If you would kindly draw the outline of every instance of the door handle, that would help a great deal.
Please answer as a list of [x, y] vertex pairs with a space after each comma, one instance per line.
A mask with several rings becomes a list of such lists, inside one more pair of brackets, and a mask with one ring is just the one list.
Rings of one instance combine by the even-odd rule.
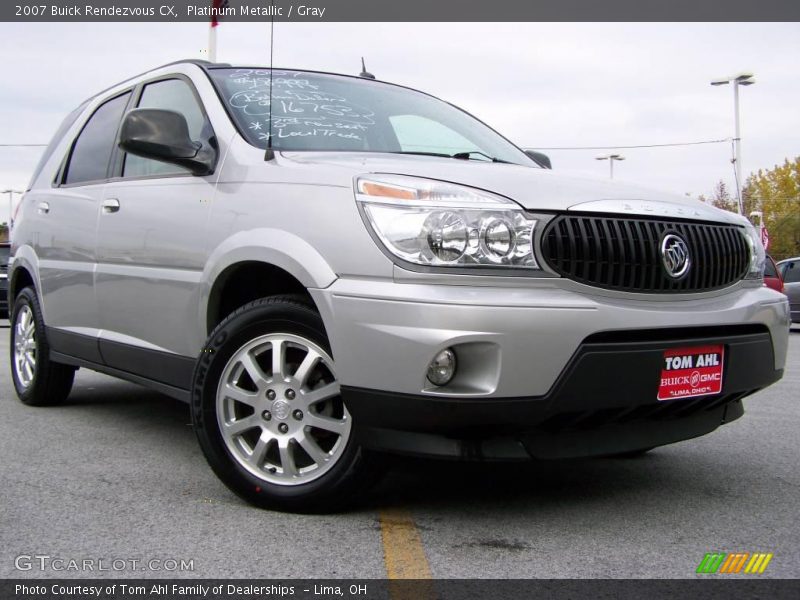
[[50, 207], [48, 202], [40, 202], [37, 207], [38, 211], [39, 214], [43, 214], [44, 215], [49, 213], [50, 209]]
[[120, 204], [118, 200], [114, 198], [110, 198], [103, 201], [102, 206], [102, 211], [107, 214], [114, 213], [118, 212], [120, 208]]

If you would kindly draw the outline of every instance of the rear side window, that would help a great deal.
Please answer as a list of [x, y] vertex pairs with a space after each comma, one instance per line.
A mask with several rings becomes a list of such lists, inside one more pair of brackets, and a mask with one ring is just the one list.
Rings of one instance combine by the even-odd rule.
[[85, 109], [87, 105], [86, 101], [80, 106], [71, 112], [63, 121], [46, 148], [35, 169], [27, 189], [31, 190], [37, 179], [40, 175], [44, 167], [51, 157], [67, 131], [75, 122]]
[[[208, 137], [208, 132], [203, 132], [207, 125], [207, 119], [191, 88], [185, 81], [178, 79], [170, 79], [148, 84], [144, 88], [137, 108], [144, 108], [168, 110], [177, 112], [183, 115], [187, 121], [189, 133], [192, 140], [200, 140]], [[172, 174], [190, 174], [189, 170], [172, 164], [145, 158], [130, 154], [126, 154], [123, 172], [123, 177], [137, 177]]]
[[795, 262], [791, 263], [786, 263], [783, 267], [783, 278], [785, 283], [793, 283], [800, 282], [800, 262]]
[[119, 124], [130, 97], [130, 92], [109, 100], [101, 105], [93, 114], [79, 135], [73, 147], [67, 168], [64, 183], [73, 184], [105, 179], [110, 160], [115, 144]]

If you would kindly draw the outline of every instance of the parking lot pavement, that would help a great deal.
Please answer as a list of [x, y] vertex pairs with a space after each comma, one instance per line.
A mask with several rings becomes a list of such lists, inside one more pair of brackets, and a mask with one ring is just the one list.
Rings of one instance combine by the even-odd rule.
[[[323, 516], [288, 515], [252, 509], [228, 491], [209, 470], [193, 436], [186, 405], [126, 383], [81, 369], [68, 404], [53, 408], [29, 408], [16, 401], [6, 364], [0, 374], [0, 577], [107, 577], [115, 572], [16, 570], [17, 556], [38, 554], [68, 559], [139, 560], [160, 559], [193, 560], [194, 571], [146, 573], [152, 576], [300, 578], [352, 577], [381, 579], [388, 572], [401, 575], [406, 553], [422, 572], [443, 578], [593, 577], [690, 578], [706, 552], [771, 552], [775, 555], [763, 577], [800, 577], [800, 445], [800, 327], [794, 326], [784, 380], [745, 401], [746, 416], [708, 436], [659, 449], [639, 459], [602, 459], [497, 465], [397, 459], [387, 477], [351, 513]], [[0, 357], [7, 363], [8, 329], [5, 321], [0, 332]], [[116, 575], [142, 576], [128, 567]]]

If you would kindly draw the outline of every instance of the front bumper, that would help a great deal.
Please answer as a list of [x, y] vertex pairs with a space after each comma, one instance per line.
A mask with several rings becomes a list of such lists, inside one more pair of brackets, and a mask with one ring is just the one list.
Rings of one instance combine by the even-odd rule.
[[[359, 427], [362, 443], [370, 448], [414, 454], [483, 459], [556, 458], [610, 454], [658, 446], [706, 434], [743, 414], [741, 399], [781, 378], [783, 370], [775, 370], [770, 334], [758, 325], [707, 329], [699, 335], [685, 329], [633, 342], [630, 332], [616, 332], [591, 336], [580, 346], [551, 392], [541, 397], [477, 399], [402, 395], [343, 387], [342, 396]], [[725, 360], [722, 391], [718, 395], [670, 401], [655, 400], [665, 348], [724, 344]]]
[[[418, 454], [491, 458], [560, 457], [611, 453], [655, 446], [701, 435], [742, 414], [741, 399], [781, 378], [788, 344], [789, 311], [785, 297], [765, 288], [746, 288], [692, 300], [632, 299], [572, 291], [543, 280], [537, 287], [498, 288], [339, 280], [330, 288], [313, 292], [328, 330], [343, 395], [367, 447]], [[719, 344], [726, 347], [723, 391], [718, 396], [663, 402], [655, 398], [665, 348]], [[437, 352], [455, 346], [463, 373], [442, 389], [432, 386], [424, 379], [428, 363]]]

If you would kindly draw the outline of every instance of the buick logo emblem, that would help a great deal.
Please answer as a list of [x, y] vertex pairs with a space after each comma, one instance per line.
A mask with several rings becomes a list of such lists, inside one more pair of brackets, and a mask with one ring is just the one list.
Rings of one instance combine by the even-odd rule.
[[679, 279], [687, 273], [691, 265], [691, 261], [688, 246], [684, 239], [675, 234], [666, 234], [662, 240], [660, 248], [661, 258], [667, 275], [674, 279]]
[[290, 406], [286, 401], [282, 400], [278, 400], [273, 403], [272, 407], [272, 411], [276, 418], [282, 421], [288, 418], [290, 411]]

